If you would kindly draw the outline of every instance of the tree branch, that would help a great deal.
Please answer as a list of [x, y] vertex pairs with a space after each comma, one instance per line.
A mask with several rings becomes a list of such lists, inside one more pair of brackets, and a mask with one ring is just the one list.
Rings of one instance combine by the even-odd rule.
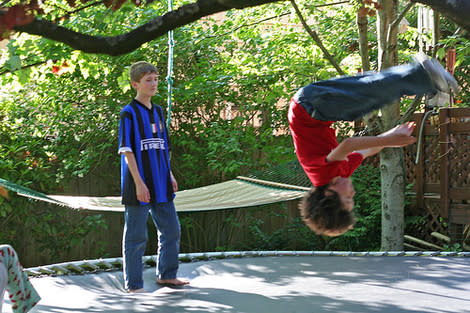
[[344, 0], [346, 1], [342, 1], [330, 3], [323, 4], [310, 6], [311, 7], [317, 8], [324, 7], [332, 6], [348, 3], [352, 2], [349, 0]]
[[308, 26], [295, 2], [295, 0], [291, 0], [291, 2], [302, 24], [306, 30], [312, 38], [322, 51], [323, 52], [325, 57], [335, 68], [340, 75], [345, 75], [344, 71], [342, 70], [338, 64], [325, 47], [317, 33]]
[[419, 104], [420, 104], [423, 97], [417, 96], [416, 96], [410, 105], [402, 116], [397, 123], [397, 125], [400, 124], [402, 124], [409, 121], [416, 110]]
[[370, 61], [369, 52], [368, 29], [368, 21], [367, 17], [360, 16], [359, 12], [356, 15], [356, 23], [358, 28], [359, 44], [359, 49], [361, 57], [362, 67], [363, 71], [365, 72], [370, 71]]
[[1, 4], [0, 2], [0, 7], [3, 7], [11, 1], [12, 0], [7, 0], [3, 1]]
[[221, 37], [226, 35], [231, 34], [240, 29], [246, 27], [248, 27], [260, 24], [269, 20], [281, 17], [290, 14], [290, 12], [286, 12], [275, 16], [268, 17], [252, 23], [244, 24], [241, 25], [231, 30], [221, 34], [215, 35], [206, 36], [196, 43], [194, 44], [197, 45], [203, 41], [203, 40], [211, 38]]
[[387, 34], [387, 42], [390, 42], [390, 38], [392, 31], [396, 29], [399, 25], [399, 24], [405, 16], [408, 11], [414, 6], [414, 3], [409, 2], [407, 5], [401, 13], [389, 26]]
[[103, 4], [103, 2], [104, 1], [100, 0], [99, 1], [92, 3], [86, 5], [82, 7], [80, 7], [72, 11], [66, 13], [66, 16], [70, 16], [71, 15], [79, 12], [87, 8]]
[[[242, 28], [260, 24], [269, 20], [277, 18], [291, 14], [289, 13], [291, 12], [286, 12], [277, 15], [262, 19], [256, 22], [251, 23], [247, 24], [244, 24], [224, 33], [217, 35], [207, 36], [202, 39], [198, 42], [197, 41], [196, 45], [206, 39], [211, 38], [221, 37], [232, 33]], [[344, 0], [346, 1], [341, 1], [332, 3], [317, 5], [313, 5], [309, 7], [313, 8], [317, 8], [331, 6], [343, 4], [348, 3], [351, 1], [349, 0]]]
[[143, 25], [125, 34], [114, 36], [95, 36], [76, 32], [46, 20], [36, 18], [28, 25], [14, 27], [14, 30], [44, 37], [55, 41], [64, 43], [76, 50], [80, 50], [87, 53], [93, 53], [113, 55], [119, 55], [131, 52], [138, 48], [143, 44], [164, 35], [169, 31], [196, 21], [201, 18], [218, 12], [222, 12], [234, 8], [240, 9], [270, 3], [277, 2], [280, 0], [199, 0], [194, 3], [184, 5], [175, 10], [155, 18]]

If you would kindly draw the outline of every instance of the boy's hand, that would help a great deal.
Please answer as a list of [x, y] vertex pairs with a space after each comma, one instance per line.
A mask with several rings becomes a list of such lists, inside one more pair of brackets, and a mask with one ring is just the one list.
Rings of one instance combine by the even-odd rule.
[[172, 172], [170, 172], [171, 181], [172, 183], [173, 191], [176, 192], [178, 191], [178, 184]]
[[148, 189], [145, 183], [141, 182], [141, 183], [136, 184], [136, 194], [137, 198], [139, 201], [149, 203], [150, 201], [150, 194]]
[[387, 147], [400, 147], [408, 145], [416, 142], [416, 138], [411, 135], [416, 125], [414, 122], [407, 122], [407, 123], [399, 125], [378, 136], [390, 138], [390, 144], [387, 144]]

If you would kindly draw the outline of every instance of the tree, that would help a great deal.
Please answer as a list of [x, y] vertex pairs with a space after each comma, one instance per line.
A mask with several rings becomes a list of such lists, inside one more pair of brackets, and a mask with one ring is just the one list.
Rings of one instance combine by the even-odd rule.
[[[79, 2], [72, 0], [50, 0], [40, 4], [35, 0], [20, 1], [11, 6], [9, 1], [3, 2], [4, 6], [0, 11], [0, 34], [6, 39], [13, 30], [39, 36], [67, 44], [74, 49], [89, 53], [99, 53], [113, 55], [119, 55], [131, 52], [145, 43], [164, 35], [169, 31], [196, 21], [202, 18], [218, 12], [227, 11], [231, 9], [242, 9], [282, 1], [276, 0], [199, 0], [193, 3], [182, 5], [175, 10], [159, 15], [158, 11], [142, 25], [113, 35], [98, 34], [86, 31], [79, 31], [70, 27], [64, 26], [65, 21], [72, 18], [76, 18], [78, 13], [92, 6], [102, 5], [113, 10], [119, 9], [126, 0], [106, 0], [95, 2], [83, 0]], [[470, 0], [411, 0], [431, 6], [470, 32], [470, 20], [465, 17], [470, 15]], [[132, 0], [137, 4], [141, 1]]]
[[[406, 178], [405, 174], [403, 150], [400, 148], [385, 148], [380, 153], [380, 161], [382, 192], [382, 230], [381, 251], [403, 251], [404, 225], [405, 190]], [[398, 48], [397, 31], [398, 27], [391, 27], [398, 16], [398, 0], [379, 0], [382, 10], [378, 10], [377, 23], [377, 29], [379, 52], [379, 69], [381, 70], [398, 64]], [[382, 109], [383, 116], [382, 121], [385, 129], [391, 129], [400, 118], [400, 101], [387, 106]]]

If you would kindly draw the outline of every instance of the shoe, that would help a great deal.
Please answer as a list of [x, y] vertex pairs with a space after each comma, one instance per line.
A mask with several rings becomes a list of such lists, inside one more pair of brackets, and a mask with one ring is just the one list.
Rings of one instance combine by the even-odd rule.
[[435, 67], [440, 69], [442, 72], [442, 74], [446, 80], [449, 87], [455, 96], [456, 95], [459, 93], [460, 89], [457, 82], [450, 72], [444, 69], [437, 59], [433, 58], [432, 57], [431, 61], [435, 66]]
[[437, 89], [444, 92], [449, 93], [452, 91], [455, 95], [459, 92], [459, 88], [457, 83], [451, 74], [445, 70], [439, 62], [435, 59], [430, 60], [424, 52], [420, 52], [413, 58], [420, 64], [421, 64], [428, 74], [431, 80], [434, 84]]

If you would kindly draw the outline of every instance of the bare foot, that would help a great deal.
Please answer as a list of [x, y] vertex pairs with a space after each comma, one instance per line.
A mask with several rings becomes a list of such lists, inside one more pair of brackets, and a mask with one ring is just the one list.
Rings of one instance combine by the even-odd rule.
[[141, 289], [130, 289], [126, 292], [131, 293], [146, 293], [145, 289], [143, 288], [139, 288]]
[[160, 285], [173, 287], [178, 286], [183, 286], [189, 284], [189, 281], [184, 279], [181, 279], [175, 278], [173, 279], [158, 279], [156, 280], [157, 284], [161, 284]]

